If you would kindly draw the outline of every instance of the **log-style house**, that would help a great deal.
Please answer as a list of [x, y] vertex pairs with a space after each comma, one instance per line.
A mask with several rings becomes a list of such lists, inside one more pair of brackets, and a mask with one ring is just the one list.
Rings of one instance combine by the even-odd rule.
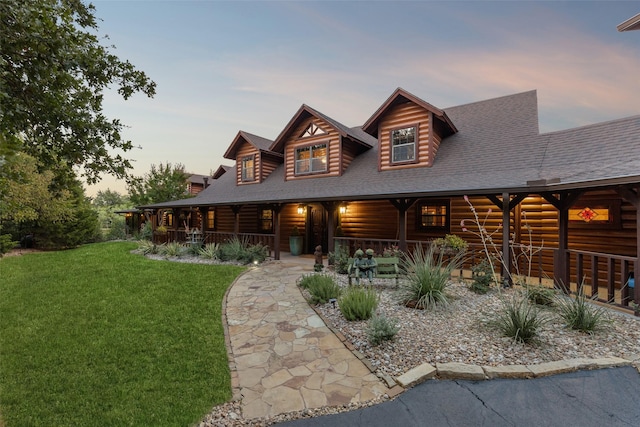
[[[392, 244], [404, 250], [446, 234], [456, 234], [476, 246], [482, 242], [473, 232], [471, 203], [502, 253], [509, 271], [547, 278], [561, 284], [584, 285], [585, 290], [605, 301], [628, 307], [631, 298], [640, 304], [640, 289], [628, 287], [629, 279], [640, 267], [640, 115], [551, 133], [539, 133], [538, 124], [537, 93], [532, 91], [441, 109], [398, 87], [362, 126], [349, 127], [303, 104], [273, 141], [240, 130], [223, 156], [233, 164], [220, 167], [201, 192], [194, 198], [140, 207], [152, 210], [154, 225], [163, 224], [170, 230], [161, 239], [186, 241], [185, 229], [198, 229], [206, 242], [220, 242], [235, 234], [268, 245], [277, 260], [282, 251], [289, 251], [289, 234], [296, 225], [304, 236], [304, 253], [312, 253], [319, 244], [325, 253], [334, 250], [336, 240], [348, 244], [352, 251], [359, 246], [373, 247], [378, 253]], [[338, 225], [343, 233], [336, 236]]]

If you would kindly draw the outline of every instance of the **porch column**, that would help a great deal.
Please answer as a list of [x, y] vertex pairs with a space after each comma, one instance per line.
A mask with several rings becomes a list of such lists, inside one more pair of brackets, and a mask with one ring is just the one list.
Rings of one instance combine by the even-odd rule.
[[203, 241], [204, 243], [205, 238], [205, 234], [207, 217], [208, 207], [199, 207], [198, 209], [200, 214], [201, 220], [200, 226], [200, 230], [202, 234]]
[[[620, 188], [616, 190], [624, 199], [633, 204], [636, 210], [636, 259], [633, 270], [635, 282], [633, 299], [636, 304], [640, 304], [640, 285], [638, 284], [640, 273], [640, 187], [635, 188]], [[620, 279], [624, 283], [625, 277]]]
[[554, 259], [554, 281], [557, 287], [559, 285], [565, 293], [570, 293], [570, 275], [569, 260], [567, 252], [568, 248], [568, 238], [569, 218], [568, 213], [569, 209], [583, 193], [582, 189], [570, 193], [568, 192], [560, 193], [557, 198], [553, 193], [544, 193], [540, 195], [558, 210], [558, 250]]
[[339, 208], [340, 202], [321, 202], [322, 206], [327, 212], [327, 232], [328, 236], [327, 243], [327, 252], [331, 251], [335, 251], [334, 242], [334, 238], [336, 226], [335, 221], [335, 211]]
[[399, 215], [398, 219], [398, 223], [399, 249], [406, 253], [407, 249], [407, 231], [406, 218], [407, 210], [415, 203], [417, 199], [413, 198], [409, 198], [407, 199], [393, 199], [389, 200], [394, 206], [398, 211]]
[[240, 226], [240, 220], [239, 216], [242, 205], [232, 205], [231, 207], [232, 211], [234, 214], [234, 234], [239, 234]]
[[502, 242], [502, 256], [503, 260], [501, 268], [502, 272], [501, 273], [503, 285], [505, 287], [509, 287], [513, 285], [513, 282], [511, 274], [511, 257], [510, 234], [510, 195], [506, 192], [502, 194], [502, 221], [503, 225]]
[[273, 205], [274, 221], [274, 259], [279, 261], [280, 257], [280, 235], [281, 223], [280, 219], [281, 217], [280, 213], [283, 205]]

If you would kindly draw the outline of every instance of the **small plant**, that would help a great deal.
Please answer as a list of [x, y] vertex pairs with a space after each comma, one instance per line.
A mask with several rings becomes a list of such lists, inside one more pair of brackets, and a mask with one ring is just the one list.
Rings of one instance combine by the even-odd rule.
[[139, 234], [139, 238], [142, 240], [152, 240], [153, 234], [152, 224], [150, 221], [146, 221], [148, 222], [145, 222], [141, 229]]
[[325, 304], [331, 299], [340, 297], [341, 289], [339, 285], [335, 283], [333, 279], [329, 276], [320, 274], [314, 274], [303, 276], [298, 285], [302, 288], [307, 289], [310, 295], [310, 302], [313, 304]]
[[444, 238], [438, 238], [433, 241], [433, 243], [439, 250], [444, 252], [448, 254], [454, 254], [460, 252], [464, 252], [468, 246], [467, 242], [460, 237], [456, 235], [446, 234]]
[[605, 308], [591, 304], [581, 291], [575, 298], [561, 297], [556, 300], [559, 315], [563, 320], [566, 326], [572, 329], [591, 334], [602, 328], [605, 323], [610, 322]]
[[157, 254], [159, 251], [159, 247], [155, 244], [152, 242], [148, 240], [140, 240], [138, 243], [138, 251], [144, 255], [153, 254]]
[[374, 346], [376, 346], [387, 340], [393, 340], [400, 328], [396, 319], [387, 318], [385, 315], [373, 315], [369, 321], [366, 328], [366, 332], [369, 342]]
[[163, 225], [161, 225], [157, 227], [156, 230], [155, 230], [157, 234], [161, 234], [163, 235], [167, 233], [167, 227]]
[[458, 253], [445, 262], [443, 252], [437, 253], [435, 245], [429, 245], [425, 251], [421, 246], [417, 246], [410, 257], [403, 258], [402, 269], [407, 272], [406, 277], [400, 284], [396, 296], [399, 303], [421, 309], [432, 308], [438, 305], [447, 305], [445, 290], [449, 283], [451, 274], [455, 270], [460, 268], [463, 252]]
[[383, 251], [382, 256], [385, 257], [396, 257], [401, 258], [404, 256], [404, 252], [400, 250], [398, 246], [396, 245], [391, 245], [391, 246], [384, 248]]
[[198, 255], [202, 258], [215, 260], [219, 258], [219, 253], [220, 245], [217, 243], [209, 243], [204, 246], [205, 247], [200, 248]]
[[167, 257], [179, 257], [184, 253], [185, 249], [180, 243], [176, 242], [171, 242], [163, 245], [159, 248], [159, 253]]
[[346, 247], [341, 245], [342, 246], [337, 247], [335, 252], [329, 252], [327, 257], [329, 265], [333, 265], [335, 270], [338, 274], [345, 274], [348, 272], [349, 256], [348, 251]]
[[537, 305], [546, 306], [553, 306], [556, 298], [556, 290], [542, 286], [536, 285], [531, 285], [526, 288], [528, 298], [530, 302]]
[[375, 289], [356, 286], [347, 288], [339, 299], [339, 309], [347, 321], [363, 320], [367, 320], [373, 315], [378, 305], [378, 296]]
[[267, 257], [269, 253], [269, 247], [260, 243], [256, 244], [247, 246], [245, 252], [246, 254], [244, 258], [239, 261], [247, 263], [251, 262], [254, 263], [260, 263], [264, 262]]
[[239, 260], [244, 258], [245, 249], [247, 245], [246, 241], [242, 240], [236, 236], [234, 236], [228, 241], [220, 244], [219, 251], [219, 258], [223, 261], [234, 261]]
[[296, 225], [294, 225], [291, 231], [290, 236], [295, 237], [300, 236], [300, 232], [298, 226]]
[[483, 259], [482, 261], [476, 264], [471, 268], [472, 272], [472, 282], [469, 288], [474, 292], [478, 294], [486, 294], [490, 289], [491, 285], [493, 282], [493, 277], [491, 267], [487, 259]]
[[324, 268], [324, 264], [317, 263], [315, 264], [314, 265], [314, 271], [317, 272], [322, 272]]
[[539, 310], [535, 305], [531, 304], [527, 298], [520, 295], [514, 295], [512, 298], [503, 300], [503, 309], [499, 311], [497, 319], [495, 319], [495, 326], [506, 336], [523, 343], [529, 343], [534, 342], [537, 337], [538, 333], [546, 321], [541, 314]]

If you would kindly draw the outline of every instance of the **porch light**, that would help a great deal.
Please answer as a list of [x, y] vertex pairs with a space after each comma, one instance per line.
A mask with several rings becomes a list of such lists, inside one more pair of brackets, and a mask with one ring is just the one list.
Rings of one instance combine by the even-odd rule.
[[299, 215], [303, 215], [304, 214], [306, 210], [306, 206], [301, 204], [299, 206], [298, 204], [297, 212]]
[[339, 213], [342, 215], [346, 213], [347, 212], [347, 208], [346, 204], [342, 204], [344, 205], [340, 205], [339, 209]]

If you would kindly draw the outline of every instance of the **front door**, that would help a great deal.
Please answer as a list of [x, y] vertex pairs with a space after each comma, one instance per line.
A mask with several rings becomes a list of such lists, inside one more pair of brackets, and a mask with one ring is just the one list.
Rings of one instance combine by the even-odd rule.
[[328, 250], [327, 219], [327, 213], [321, 205], [310, 205], [308, 208], [308, 212], [306, 232], [306, 237], [305, 241], [307, 242], [306, 253], [314, 253], [315, 247], [319, 245], [322, 246], [322, 250], [325, 254]]

